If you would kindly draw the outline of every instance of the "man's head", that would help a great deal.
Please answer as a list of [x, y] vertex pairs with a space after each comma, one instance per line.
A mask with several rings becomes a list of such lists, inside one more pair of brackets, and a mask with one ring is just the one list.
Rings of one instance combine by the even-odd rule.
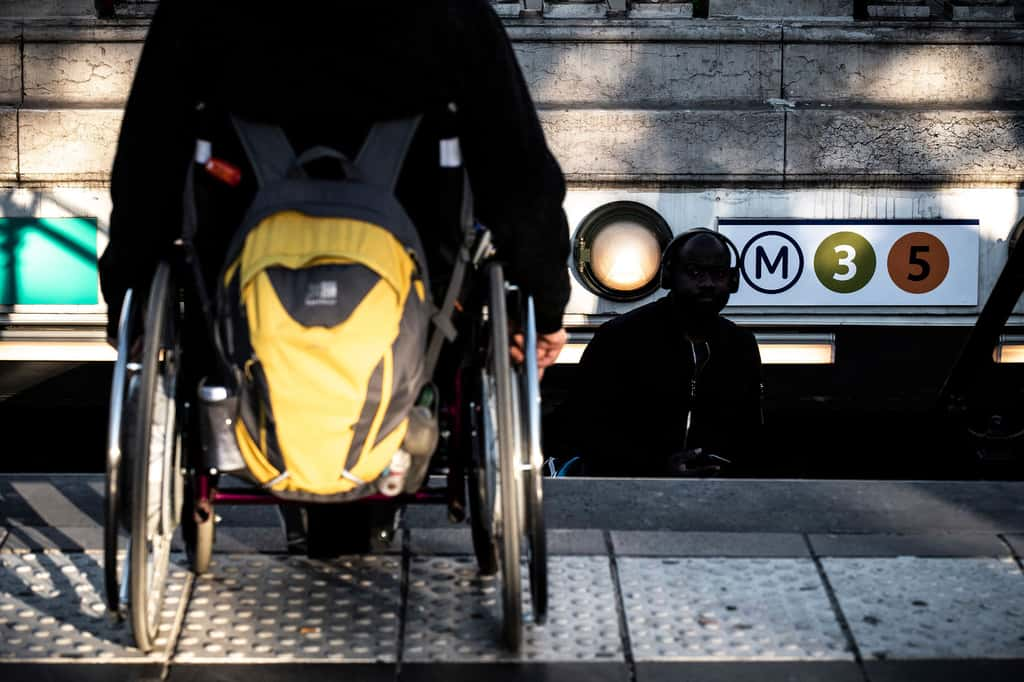
[[666, 249], [663, 259], [662, 285], [669, 290], [672, 301], [688, 319], [697, 323], [706, 322], [715, 317], [725, 306], [734, 288], [736, 273], [731, 267], [733, 254], [724, 237], [709, 231], [698, 230], [684, 233], [672, 241]]

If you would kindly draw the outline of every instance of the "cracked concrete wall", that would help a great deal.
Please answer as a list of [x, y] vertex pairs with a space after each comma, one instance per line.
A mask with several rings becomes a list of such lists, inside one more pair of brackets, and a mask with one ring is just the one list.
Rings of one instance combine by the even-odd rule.
[[787, 174], [795, 176], [891, 175], [897, 184], [916, 176], [983, 179], [994, 182], [1024, 179], [1024, 111], [818, 111], [804, 110], [790, 113], [787, 119]]
[[[917, 29], [838, 23], [639, 21], [585, 24], [509, 20], [509, 31], [554, 150], [572, 183], [595, 180], [681, 182], [701, 185], [716, 182], [784, 183], [789, 179], [827, 183], [900, 172], [935, 181], [1024, 182], [1024, 138], [1010, 110], [1024, 101], [1024, 32], [1018, 29], [929, 27]], [[143, 18], [116, 22], [42, 20], [0, 23], [0, 105], [21, 106], [20, 182], [105, 181], [113, 158], [122, 107], [128, 93], [147, 26]], [[5, 142], [2, 152], [4, 173], [18, 172], [18, 145]], [[18, 117], [6, 112], [7, 141]]]
[[1018, 44], [976, 45], [839, 44], [797, 44], [785, 46], [784, 97], [797, 101], [805, 100], [847, 104], [878, 103], [900, 105], [949, 104], [982, 106], [1024, 100], [1024, 46]]
[[781, 179], [783, 168], [783, 116], [781, 112], [688, 110], [684, 111], [589, 110], [549, 111], [540, 112], [551, 149], [567, 174], [580, 180], [662, 180], [696, 178], [768, 178]]
[[17, 138], [18, 131], [17, 122], [17, 111], [12, 108], [0, 108], [0, 181], [15, 180], [18, 169]]
[[514, 46], [525, 76], [537, 105], [565, 106], [599, 103], [621, 107], [677, 107], [703, 102], [746, 102], [761, 103], [779, 93], [781, 78], [781, 51], [777, 45], [758, 43], [715, 44], [711, 43], [647, 42], [638, 43], [573, 42], [520, 42]]
[[19, 104], [21, 96], [21, 74], [19, 46], [13, 43], [0, 43], [0, 105], [7, 104]]
[[117, 105], [123, 105], [129, 92], [142, 46], [138, 43], [27, 43], [24, 54], [25, 105], [58, 105], [71, 103]]
[[122, 114], [121, 109], [44, 110], [22, 109], [19, 117], [18, 142], [20, 153], [20, 179], [27, 181], [108, 181], [112, 165]]

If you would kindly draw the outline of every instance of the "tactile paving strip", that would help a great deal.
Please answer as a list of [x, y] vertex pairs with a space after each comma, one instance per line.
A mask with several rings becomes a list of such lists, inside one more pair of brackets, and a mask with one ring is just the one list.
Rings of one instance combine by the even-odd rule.
[[196, 580], [174, 660], [185, 662], [209, 660], [327, 661], [396, 662], [400, 600], [400, 558], [383, 556], [350, 557], [324, 561], [281, 555], [215, 555], [209, 572]]
[[636, 661], [689, 660], [853, 660], [813, 561], [796, 559], [677, 559], [619, 558], [618, 567], [633, 654]]
[[13, 661], [68, 659], [79, 661], [94, 659], [111, 662], [127, 659], [134, 661], [166, 658], [169, 653], [168, 641], [188, 574], [181, 556], [173, 555], [158, 634], [153, 652], [147, 657], [135, 648], [130, 626], [127, 622], [113, 623], [106, 610], [103, 588], [102, 552], [63, 553], [57, 550], [36, 553], [0, 552], [0, 656], [0, 660]]
[[500, 587], [496, 577], [479, 577], [474, 557], [413, 557], [410, 568], [403, 660], [409, 662], [444, 661], [448, 662], [513, 661], [561, 662], [570, 661], [624, 661], [608, 558], [555, 556], [549, 558], [549, 605], [547, 622], [542, 626], [534, 625], [526, 567], [523, 571], [524, 618], [525, 626], [521, 656], [515, 656], [506, 651], [499, 641], [501, 609]]
[[902, 557], [887, 559], [823, 559], [824, 567], [864, 659], [923, 658], [1024, 658], [1024, 576], [1013, 559], [946, 559]]

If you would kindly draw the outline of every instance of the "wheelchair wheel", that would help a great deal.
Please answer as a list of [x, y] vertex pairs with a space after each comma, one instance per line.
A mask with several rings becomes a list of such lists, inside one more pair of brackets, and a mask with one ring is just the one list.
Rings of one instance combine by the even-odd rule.
[[521, 492], [521, 435], [518, 403], [514, 399], [514, 379], [509, 352], [509, 336], [504, 275], [500, 264], [494, 263], [488, 266], [490, 336], [485, 368], [483, 372], [484, 416], [485, 476], [495, 472], [495, 497], [491, 499], [500, 559], [503, 614], [503, 641], [512, 652], [520, 650], [523, 626], [521, 572], [521, 521], [519, 507]]
[[131, 371], [129, 367], [129, 337], [132, 326], [132, 289], [125, 293], [119, 320], [117, 347], [118, 353], [113, 371], [108, 422], [107, 451], [105, 485], [104, 552], [104, 568], [106, 601], [109, 612], [120, 617], [121, 612], [120, 583], [118, 573], [118, 542], [119, 530], [127, 524], [123, 514], [122, 489], [122, 450], [125, 427], [130, 418], [127, 406], [129, 380]]
[[177, 431], [175, 392], [179, 357], [178, 338], [178, 297], [168, 263], [161, 263], [150, 287], [143, 337], [143, 355], [135, 423], [128, 452], [131, 471], [131, 518], [128, 560], [129, 613], [137, 648], [146, 652], [152, 649], [156, 638], [170, 560], [171, 540], [180, 517], [182, 494], [181, 440]]
[[541, 625], [545, 622], [548, 608], [547, 563], [547, 548], [543, 506], [543, 454], [541, 446], [541, 400], [537, 364], [533, 359], [537, 357], [537, 338], [533, 297], [527, 297], [526, 303], [524, 352], [526, 359], [519, 373], [523, 420], [522, 429], [524, 448], [523, 473], [525, 510], [524, 521], [527, 544], [529, 578], [534, 622]]

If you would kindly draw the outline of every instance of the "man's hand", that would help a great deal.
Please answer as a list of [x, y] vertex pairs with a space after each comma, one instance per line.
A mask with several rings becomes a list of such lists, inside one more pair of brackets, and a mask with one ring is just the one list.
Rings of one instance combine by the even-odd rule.
[[[554, 363], [567, 340], [567, 333], [564, 328], [552, 333], [538, 335], [537, 344], [537, 363], [539, 371], [542, 377], [544, 369]], [[523, 334], [514, 334], [510, 347], [510, 354], [514, 363], [522, 363], [524, 359], [524, 348], [525, 340]]]
[[723, 465], [732, 464], [729, 460], [714, 454], [706, 453], [701, 447], [679, 451], [669, 456], [668, 461], [668, 471], [669, 475], [680, 477], [704, 477], [713, 476], [720, 473]]

